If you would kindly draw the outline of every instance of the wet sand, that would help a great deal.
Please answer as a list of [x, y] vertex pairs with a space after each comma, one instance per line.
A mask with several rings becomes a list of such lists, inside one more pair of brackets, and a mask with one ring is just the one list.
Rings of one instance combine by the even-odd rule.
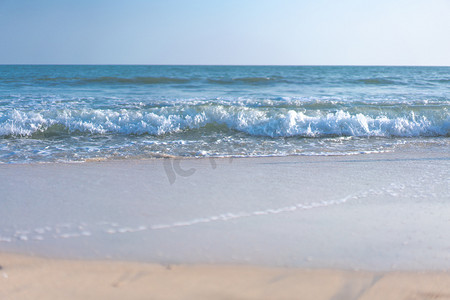
[[77, 164], [0, 165], [0, 197], [2, 204], [0, 215], [0, 299], [304, 299], [450, 299], [450, 257], [449, 154], [425, 149], [421, 152], [404, 150], [396, 152], [352, 156], [308, 157], [278, 157], [235, 159], [166, 159], [93, 162]]

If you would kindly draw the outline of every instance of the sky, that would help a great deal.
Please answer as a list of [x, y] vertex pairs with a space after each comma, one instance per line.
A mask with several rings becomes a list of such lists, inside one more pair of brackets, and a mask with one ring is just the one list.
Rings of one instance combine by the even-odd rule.
[[0, 0], [0, 64], [196, 64], [219, 65], [435, 65], [450, 66], [450, 0], [219, 0]]

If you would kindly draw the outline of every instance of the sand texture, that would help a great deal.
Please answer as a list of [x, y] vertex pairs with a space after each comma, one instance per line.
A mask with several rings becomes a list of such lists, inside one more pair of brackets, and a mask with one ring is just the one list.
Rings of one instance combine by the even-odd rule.
[[424, 151], [410, 151], [343, 157], [300, 157], [237, 159], [217, 159], [114, 161], [71, 164], [0, 165], [0, 300], [145, 299], [326, 299], [334, 300], [371, 299], [389, 300], [450, 299], [450, 254], [449, 153]]
[[275, 157], [247, 159], [210, 159], [118, 161], [73, 164], [0, 165], [0, 252], [66, 259], [119, 260], [167, 264], [238, 264], [311, 269], [354, 269], [378, 271], [425, 270], [450, 271], [450, 206], [449, 175], [450, 159], [449, 154], [425, 150], [421, 153], [415, 151], [343, 157]]
[[271, 268], [248, 266], [200, 265], [165, 265], [112, 261], [95, 261], [55, 260], [7, 254], [0, 254], [1, 267], [0, 274], [0, 298], [4, 300], [39, 299], [51, 300], [55, 299], [110, 299], [277, 299], [358, 299], [362, 300], [377, 299], [389, 300], [436, 299], [450, 299], [450, 274], [442, 272], [373, 272], [326, 270], [311, 270], [291, 268]]

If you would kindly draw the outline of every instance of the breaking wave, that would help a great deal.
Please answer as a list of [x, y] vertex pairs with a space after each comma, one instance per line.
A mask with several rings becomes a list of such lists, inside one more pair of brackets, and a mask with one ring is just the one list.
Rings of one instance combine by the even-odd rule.
[[389, 111], [373, 113], [372, 111], [366, 113], [341, 110], [329, 111], [315, 110], [307, 111], [279, 108], [216, 105], [179, 105], [179, 106], [144, 109], [123, 109], [119, 110], [105, 109], [64, 109], [45, 111], [25, 111], [15, 110], [0, 114], [0, 136], [29, 137], [37, 137], [41, 136], [83, 134], [162, 135], [181, 132], [187, 134], [193, 130], [208, 130], [208, 134], [218, 131], [228, 130], [240, 132], [253, 136], [280, 137], [307, 137], [311, 138], [333, 136], [376, 137], [408, 137], [449, 136], [450, 124], [450, 117], [445, 108], [430, 110], [411, 109], [407, 111], [393, 109]]

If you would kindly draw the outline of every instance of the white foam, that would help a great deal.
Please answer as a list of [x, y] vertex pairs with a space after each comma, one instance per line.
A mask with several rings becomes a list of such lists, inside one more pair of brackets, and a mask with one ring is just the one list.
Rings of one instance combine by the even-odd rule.
[[[275, 207], [250, 211], [226, 212], [219, 214], [171, 222], [150, 225], [124, 226], [116, 222], [109, 222], [103, 221], [92, 224], [81, 222], [77, 224], [65, 223], [52, 226], [39, 227], [34, 229], [24, 229], [18, 230], [8, 235], [9, 230], [0, 231], [0, 242], [4, 242], [9, 243], [14, 241], [25, 242], [30, 240], [39, 241], [43, 241], [49, 239], [65, 239], [87, 237], [98, 235], [100, 233], [105, 233], [113, 235], [118, 234], [127, 234], [151, 230], [164, 230], [182, 227], [199, 226], [197, 225], [218, 222], [225, 222], [238, 219], [257, 217], [266, 217], [272, 215], [276, 215], [324, 208], [344, 204], [352, 200], [360, 200], [368, 197], [377, 196], [385, 196], [397, 198], [402, 197], [404, 189], [413, 189], [415, 193], [409, 193], [406, 197], [421, 198], [426, 199], [435, 198], [437, 194], [422, 189], [420, 184], [415, 183], [405, 184], [394, 183], [375, 189], [369, 189], [360, 191], [341, 198], [313, 202], [299, 203], [279, 207]], [[433, 176], [435, 175], [424, 173], [423, 177], [416, 179], [420, 181]]]
[[67, 109], [37, 112], [27, 112], [14, 110], [0, 117], [0, 135], [30, 136], [35, 133], [45, 131], [57, 125], [70, 132], [84, 132], [98, 134], [114, 133], [119, 134], [147, 134], [160, 135], [205, 127], [207, 125], [220, 125], [252, 135], [276, 137], [302, 136], [309, 137], [318, 137], [330, 135], [337, 136], [359, 136], [364, 137], [377, 136], [381, 137], [392, 136], [410, 137], [415, 136], [448, 136], [450, 128], [450, 115], [444, 111], [440, 111], [416, 113], [412, 110], [394, 114], [380, 113], [376, 115], [359, 113], [350, 113], [349, 111], [339, 110], [333, 112], [288, 110], [279, 109], [271, 110], [255, 107], [210, 105], [208, 106], [179, 106], [168, 108], [161, 108], [146, 110], [127, 110], [93, 109], [71, 110]]

